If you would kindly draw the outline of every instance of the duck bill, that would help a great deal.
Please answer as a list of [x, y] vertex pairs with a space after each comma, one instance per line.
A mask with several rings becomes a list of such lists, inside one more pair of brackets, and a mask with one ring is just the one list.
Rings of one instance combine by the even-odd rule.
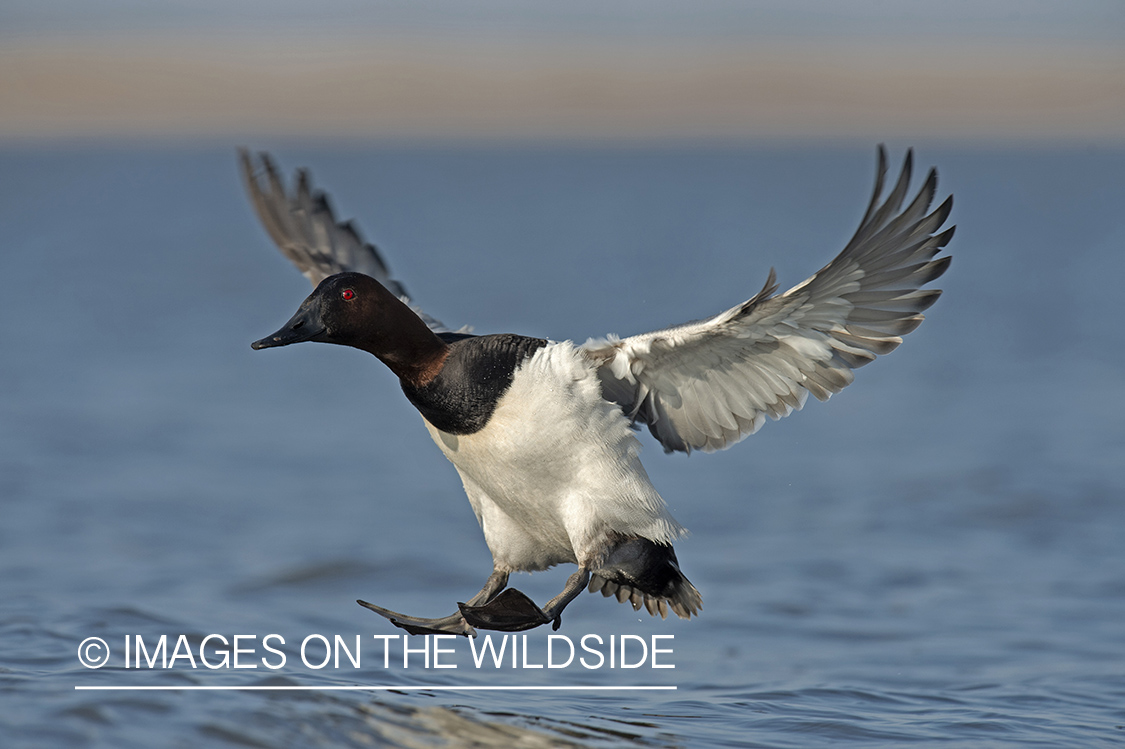
[[281, 347], [301, 342], [322, 340], [326, 330], [316, 319], [311, 310], [302, 307], [293, 318], [275, 333], [251, 344], [252, 349], [257, 350], [274, 347]]

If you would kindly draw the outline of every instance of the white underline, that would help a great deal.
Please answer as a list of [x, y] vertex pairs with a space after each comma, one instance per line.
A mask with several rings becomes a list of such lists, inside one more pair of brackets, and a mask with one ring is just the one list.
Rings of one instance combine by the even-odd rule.
[[374, 685], [330, 686], [204, 686], [197, 685], [185, 686], [132, 686], [112, 685], [108, 686], [76, 685], [74, 690], [111, 691], [305, 691], [438, 691], [442, 690], [459, 691], [584, 691], [596, 690], [600, 691], [677, 690], [677, 686], [482, 686], [396, 686]]

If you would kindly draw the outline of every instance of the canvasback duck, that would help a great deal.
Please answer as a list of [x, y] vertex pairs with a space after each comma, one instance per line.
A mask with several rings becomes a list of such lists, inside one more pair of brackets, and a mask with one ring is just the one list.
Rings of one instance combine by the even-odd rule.
[[[763, 289], [746, 301], [711, 318], [626, 338], [609, 336], [575, 344], [513, 334], [474, 335], [451, 331], [415, 308], [403, 285], [391, 278], [384, 260], [350, 222], [338, 224], [325, 194], [312, 189], [307, 171], [299, 171], [293, 196], [288, 195], [270, 156], [240, 151], [241, 169], [254, 209], [272, 239], [316, 288], [282, 329], [252, 344], [258, 350], [312, 340], [349, 346], [372, 353], [398, 376], [407, 399], [416, 407], [436, 445], [455, 466], [493, 557], [493, 570], [481, 590], [449, 616], [430, 619], [405, 615], [362, 601], [358, 602], [411, 633], [475, 635], [477, 628], [516, 632], [549, 623], [557, 630], [564, 608], [586, 587], [666, 618], [669, 610], [685, 620], [701, 611], [702, 597], [680, 569], [672, 544], [686, 530], [672, 517], [641, 464], [634, 429], [645, 424], [667, 452], [714, 451], [727, 448], [760, 429], [767, 417], [776, 420], [802, 408], [808, 393], [823, 401], [852, 382], [854, 370], [897, 347], [942, 292], [922, 287], [945, 273], [951, 258], [934, 258], [953, 236], [953, 227], [941, 230], [951, 211], [951, 196], [930, 213], [938, 179], [932, 169], [916, 197], [903, 209], [911, 174], [912, 152], [908, 150], [899, 178], [883, 202], [886, 153], [880, 145], [874, 193], [855, 235], [835, 258], [811, 277], [780, 295], [772, 268]], [[541, 607], [507, 583], [512, 571], [539, 571], [564, 563], [578, 565], [561, 592]]]

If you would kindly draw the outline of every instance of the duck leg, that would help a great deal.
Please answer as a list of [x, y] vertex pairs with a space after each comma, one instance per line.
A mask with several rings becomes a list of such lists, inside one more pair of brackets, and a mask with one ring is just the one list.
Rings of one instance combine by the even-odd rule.
[[[476, 637], [476, 632], [461, 613], [439, 618], [430, 619], [410, 616], [398, 613], [358, 599], [358, 604], [386, 618], [393, 624], [414, 635], [439, 634], [452, 634]], [[476, 606], [486, 604], [505, 588], [509, 576], [507, 572], [493, 571], [480, 591], [466, 603], [458, 606]]]
[[542, 609], [520, 590], [509, 588], [480, 604], [469, 603], [458, 604], [465, 623], [478, 628], [502, 631], [522, 631], [553, 622], [553, 629], [557, 630], [561, 624], [561, 612], [583, 589], [590, 579], [590, 571], [581, 568], [570, 576], [562, 592], [550, 600]]

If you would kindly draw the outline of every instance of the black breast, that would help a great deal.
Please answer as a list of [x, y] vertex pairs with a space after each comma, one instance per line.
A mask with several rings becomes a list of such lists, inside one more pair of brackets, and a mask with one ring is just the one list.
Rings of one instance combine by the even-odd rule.
[[471, 434], [480, 430], [487, 424], [500, 398], [511, 385], [515, 369], [538, 349], [546, 345], [547, 340], [511, 334], [472, 336], [453, 334], [439, 334], [450, 346], [450, 352], [439, 375], [426, 385], [418, 388], [403, 383], [404, 394], [429, 422], [442, 431], [457, 435]]

